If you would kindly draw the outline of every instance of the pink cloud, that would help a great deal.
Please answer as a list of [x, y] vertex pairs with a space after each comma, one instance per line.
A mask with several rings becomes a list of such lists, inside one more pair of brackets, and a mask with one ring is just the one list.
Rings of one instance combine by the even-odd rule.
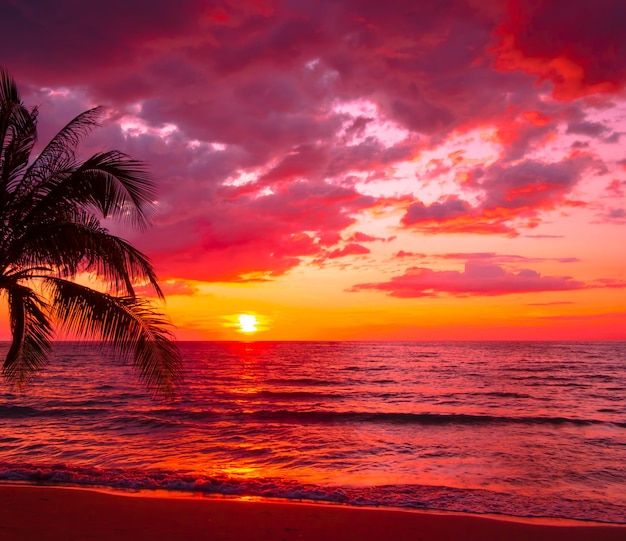
[[451, 221], [459, 217], [468, 215], [472, 210], [470, 205], [466, 202], [454, 196], [450, 196], [441, 202], [436, 202], [427, 206], [418, 201], [409, 207], [403, 220], [404, 224], [409, 225], [426, 222], [444, 222]]
[[337, 232], [346, 229], [354, 223], [353, 214], [375, 204], [375, 198], [362, 195], [352, 189], [320, 183], [302, 181], [275, 187], [277, 192], [260, 197], [253, 195], [235, 195], [234, 199], [218, 199], [192, 220], [180, 221], [178, 212], [172, 216], [172, 224], [160, 226], [160, 238], [139, 239], [140, 245], [155, 256], [160, 274], [164, 276], [182, 276], [199, 280], [215, 281], [238, 280], [252, 273], [262, 278], [279, 276], [299, 264], [303, 256], [324, 256], [328, 248], [341, 240]]
[[356, 231], [346, 239], [349, 242], [377, 242], [375, 241], [385, 242], [389, 239], [384, 237], [379, 237], [370, 235]]
[[544, 257], [532, 257], [509, 254], [498, 254], [491, 252], [476, 252], [474, 253], [460, 252], [458, 253], [452, 253], [434, 254], [430, 256], [436, 259], [447, 260], [480, 261], [484, 261], [502, 264], [514, 264], [536, 262], [554, 261], [560, 263], [577, 263], [581, 261], [579, 258], [573, 257], [548, 258]]
[[371, 252], [368, 248], [358, 244], [351, 243], [342, 248], [333, 250], [326, 254], [326, 259], [333, 259], [347, 256], [352, 255], [361, 255], [368, 254]]
[[571, 190], [579, 181], [583, 172], [592, 165], [592, 161], [587, 156], [575, 156], [559, 162], [545, 163], [534, 160], [528, 160], [509, 166], [496, 163], [488, 168], [475, 168], [468, 185], [484, 192], [485, 196], [482, 202], [483, 208], [490, 209], [499, 208], [522, 212], [528, 211], [532, 213], [537, 209], [550, 209], [563, 202], [565, 198]]
[[499, 123], [494, 137], [494, 141], [500, 143], [503, 149], [502, 162], [508, 162], [521, 159], [531, 150], [544, 144], [554, 133], [557, 123], [538, 111], [527, 112], [522, 114], [523, 121], [516, 120], [512, 121], [505, 119]]
[[613, 179], [609, 184], [606, 189], [609, 194], [609, 196], [614, 197], [621, 198], [626, 196], [626, 180]]
[[567, 129], [567, 133], [572, 134], [579, 134], [588, 136], [592, 137], [596, 137], [604, 135], [608, 130], [608, 128], [602, 124], [598, 122], [592, 122], [585, 121], [581, 122], [575, 122], [569, 123]]
[[436, 233], [499, 233], [514, 236], [519, 234], [514, 220], [521, 220], [521, 227], [531, 228], [537, 225], [537, 218], [540, 211], [551, 210], [559, 206], [579, 203], [570, 201], [566, 198], [582, 177], [583, 173], [596, 164], [591, 158], [583, 155], [571, 157], [560, 162], [546, 163], [535, 160], [526, 160], [513, 164], [497, 162], [487, 167], [478, 167], [473, 170], [465, 184], [466, 189], [476, 190], [481, 200], [475, 207], [454, 195], [428, 205], [418, 201], [409, 206], [402, 220], [402, 225], [425, 232]]
[[[390, 201], [407, 209], [400, 223], [405, 229], [429, 233], [468, 233], [516, 235], [539, 224], [542, 212], [573, 204], [570, 199], [581, 178], [594, 167], [590, 158], [579, 155], [549, 164], [529, 156], [566, 125], [570, 133], [593, 139], [612, 137], [602, 123], [587, 116], [582, 101], [552, 103], [540, 94], [548, 87], [563, 101], [595, 93], [618, 92], [625, 78], [623, 36], [609, 21], [619, 21], [623, 11], [620, 2], [603, 0], [588, 11], [581, 3], [452, 1], [448, 2], [360, 1], [284, 2], [280, 0], [163, 3], [110, 1], [107, 5], [60, 0], [56, 2], [12, 2], [3, 8], [4, 31], [0, 35], [5, 66], [15, 75], [30, 103], [42, 105], [42, 139], [82, 110], [98, 102], [110, 107], [111, 118], [86, 148], [115, 147], [149, 162], [159, 185], [159, 210], [154, 228], [144, 237], [132, 239], [152, 256], [162, 277], [207, 280], [266, 279], [286, 273], [307, 258], [342, 252], [341, 241], [356, 245], [373, 240], [351, 233], [359, 213], [369, 210], [383, 213]], [[463, 165], [469, 176], [457, 191], [428, 204], [398, 192], [374, 197], [362, 186], [375, 178], [382, 185], [396, 165], [459, 134], [475, 129], [490, 129], [502, 152], [499, 160], [488, 167], [434, 161], [422, 180], [435, 181]], [[409, 133], [405, 140], [391, 143], [368, 135], [377, 115]], [[338, 103], [371, 103], [373, 113], [350, 115], [336, 109]], [[126, 137], [119, 123], [128, 116], [143, 124], [144, 134]], [[177, 127], [169, 137], [161, 137], [157, 132], [167, 125]], [[239, 185], [232, 184], [241, 174], [254, 177]]]
[[358, 284], [352, 287], [350, 291], [374, 290], [384, 292], [392, 297], [409, 298], [430, 297], [445, 293], [455, 296], [491, 296], [552, 291], [564, 291], [584, 288], [585, 284], [566, 276], [543, 276], [531, 269], [523, 269], [516, 272], [509, 271], [493, 262], [473, 260], [467, 262], [463, 271], [438, 271], [421, 267], [409, 267], [403, 275], [394, 277], [386, 282]]
[[603, 223], [622, 224], [626, 224], [626, 209], [622, 208], [607, 208], [606, 210], [598, 215], [597, 216], [593, 223]]
[[423, 258], [427, 257], [427, 255], [422, 253], [417, 253], [403, 250], [399, 250], [399, 251], [393, 254], [393, 257], [398, 259], [405, 258]]

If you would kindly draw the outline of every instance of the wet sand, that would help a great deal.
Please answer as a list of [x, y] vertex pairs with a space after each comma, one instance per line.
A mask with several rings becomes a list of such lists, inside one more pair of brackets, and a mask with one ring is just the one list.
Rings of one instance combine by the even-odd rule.
[[468, 515], [357, 508], [331, 505], [232, 500], [201, 497], [155, 497], [142, 494], [132, 495], [68, 488], [0, 485], [0, 538], [4, 541], [62, 541], [108, 540], [135, 541], [146, 539], [153, 541], [195, 540], [230, 541], [255, 540], [287, 541], [406, 540], [498, 540], [567, 541], [592, 540], [597, 541], [626, 539], [626, 525], [601, 525], [572, 521], [530, 521]]

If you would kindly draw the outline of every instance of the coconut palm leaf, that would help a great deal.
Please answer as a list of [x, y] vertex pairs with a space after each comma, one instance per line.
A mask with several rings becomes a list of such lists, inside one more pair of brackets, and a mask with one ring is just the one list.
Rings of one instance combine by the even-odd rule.
[[33, 185], [30, 191], [20, 199], [23, 203], [21, 214], [24, 222], [45, 220], [62, 208], [74, 208], [77, 204], [86, 209], [97, 210], [103, 218], [119, 219], [141, 229], [146, 228], [154, 208], [154, 199], [156, 195], [153, 183], [142, 163], [118, 151], [96, 154], [83, 162], [52, 171], [47, 178]]
[[27, 166], [30, 155], [36, 141], [36, 117], [22, 109], [16, 108], [13, 117], [11, 133], [5, 134], [4, 141], [5, 145], [3, 150], [2, 173], [2, 185], [6, 186], [10, 189], [18, 185]]
[[45, 365], [51, 345], [52, 328], [46, 313], [49, 306], [29, 288], [14, 282], [7, 287], [10, 320], [13, 339], [3, 367], [4, 375], [19, 386], [27, 382], [31, 375]]
[[172, 336], [170, 330], [163, 325], [163, 317], [146, 301], [132, 296], [116, 297], [61, 278], [42, 276], [51, 297], [51, 307], [56, 317], [69, 332], [102, 339], [113, 346], [114, 350], [126, 360], [132, 360], [149, 387], [166, 395], [172, 394], [180, 377], [181, 364], [179, 355], [171, 340]]
[[59, 170], [67, 168], [74, 164], [76, 159], [76, 150], [81, 141], [98, 125], [103, 112], [103, 107], [95, 107], [78, 115], [54, 136], [29, 167], [24, 176], [27, 183], [36, 180], [44, 180]]
[[36, 108], [30, 111], [21, 103], [16, 85], [12, 79], [4, 70], [0, 69], [0, 190], [5, 190], [13, 185], [26, 166], [36, 139], [36, 126], [37, 112]]
[[150, 212], [154, 206], [154, 198], [156, 194], [152, 183], [142, 163], [133, 159], [125, 154], [117, 151], [111, 151], [97, 154], [85, 161], [73, 174], [69, 179], [70, 182], [82, 181], [88, 188], [87, 193], [89, 197], [87, 202], [93, 204], [105, 217], [119, 218], [128, 220], [135, 226], [144, 227], [148, 222]]
[[29, 114], [21, 102], [18, 90], [14, 81], [4, 69], [0, 68], [0, 151], [4, 152], [6, 138], [11, 136], [13, 130], [21, 124]]
[[[96, 126], [102, 111], [97, 107], [78, 115], [61, 130], [31, 163], [30, 157], [36, 141], [38, 112], [23, 105], [13, 79], [0, 68], [0, 290], [8, 300], [12, 337], [11, 345], [2, 367], [3, 375], [12, 383], [22, 384], [45, 364], [53, 335], [53, 324], [58, 324], [74, 335], [95, 337], [110, 343], [123, 359], [131, 360], [150, 389], [171, 395], [181, 376], [181, 360], [171, 332], [171, 324], [151, 303], [136, 296], [135, 286], [149, 284], [159, 298], [164, 298], [149, 258], [120, 237], [110, 234], [101, 224], [102, 219], [117, 219], [139, 228], [147, 227], [154, 206], [155, 188], [144, 164], [119, 151], [101, 152], [83, 161], [77, 160], [77, 148], [84, 137]], [[86, 272], [97, 279], [98, 285], [92, 288], [75, 283], [73, 276]]]
[[94, 217], [77, 211], [70, 219], [61, 220], [52, 224], [48, 223], [29, 227], [5, 250], [11, 261], [16, 261], [25, 268], [41, 264], [55, 270], [62, 276], [72, 276], [79, 272], [95, 273], [104, 284], [109, 285], [111, 290], [121, 292], [127, 295], [134, 295], [134, 284], [144, 282], [150, 285], [158, 297], [163, 299], [163, 295], [149, 259], [126, 241], [107, 232]]

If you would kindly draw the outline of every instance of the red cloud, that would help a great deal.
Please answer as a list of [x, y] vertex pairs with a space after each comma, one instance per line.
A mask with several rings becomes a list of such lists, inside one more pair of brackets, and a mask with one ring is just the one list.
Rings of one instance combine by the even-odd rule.
[[448, 260], [483, 261], [498, 263], [516, 263], [554, 261], [561, 263], [575, 263], [580, 262], [580, 259], [573, 257], [549, 258], [535, 258], [516, 255], [502, 254], [498, 254], [491, 252], [476, 252], [474, 253], [455, 253], [433, 254], [430, 256], [437, 259]]
[[[11, 2], [2, 8], [3, 31], [0, 39], [5, 65], [23, 87], [28, 103], [42, 104], [42, 141], [50, 131], [48, 119], [57, 127], [95, 102], [111, 106], [109, 124], [89, 145], [119, 148], [150, 164], [159, 182], [159, 210], [156, 227], [136, 242], [153, 257], [162, 276], [216, 280], [264, 279], [285, 273], [307, 257], [318, 258], [334, 251], [340, 241], [358, 243], [370, 240], [348, 236], [360, 211], [376, 209], [380, 216], [394, 197], [397, 209], [405, 195], [373, 197], [361, 194], [360, 182], [387, 179], [397, 163], [412, 159], [421, 148], [435, 148], [451, 134], [463, 134], [475, 128], [494, 130], [503, 152], [497, 164], [472, 170], [460, 192], [429, 205], [413, 200], [402, 220], [403, 226], [420, 231], [517, 235], [520, 228], [536, 226], [539, 212], [563, 206], [587, 166], [582, 158], [549, 164], [527, 159], [528, 153], [555, 133], [557, 123], [568, 122], [571, 132], [603, 138], [609, 133], [583, 115], [583, 105], [545, 101], [533, 84], [537, 76], [553, 82], [557, 96], [564, 98], [621, 88], [624, 77], [623, 40], [620, 27], [621, 3], [601, 0], [588, 9], [583, 2], [512, 2], [506, 21], [506, 2], [466, 0], [428, 2], [343, 0], [339, 2], [293, 2], [253, 0], [178, 3], [112, 0], [106, 4], [60, 0], [53, 3]], [[409, 132], [406, 140], [392, 144], [367, 135], [378, 120], [392, 121]], [[128, 115], [144, 125], [146, 133], [125, 138], [118, 123]], [[432, 179], [466, 165], [452, 153], [450, 166], [433, 163]], [[373, 112], [348, 114], [336, 105], [368, 102]], [[154, 134], [168, 124], [177, 129], [167, 139]], [[256, 176], [245, 184], [233, 185], [233, 180], [253, 171]]]
[[444, 293], [456, 296], [476, 295], [481, 296], [490, 296], [549, 291], [560, 291], [580, 289], [586, 287], [583, 283], [566, 276], [542, 276], [534, 270], [524, 269], [517, 272], [511, 272], [491, 262], [475, 261], [468, 261], [463, 272], [455, 271], [438, 271], [421, 267], [410, 267], [403, 275], [394, 277], [388, 282], [356, 284], [349, 291], [375, 290], [384, 292], [393, 297], [406, 298], [431, 297]]
[[611, 197], [616, 197], [620, 198], [626, 196], [626, 180], [613, 179], [607, 187], [606, 190], [609, 193]]
[[505, 162], [499, 162], [484, 168], [480, 167], [473, 170], [464, 186], [481, 193], [480, 203], [475, 207], [455, 196], [451, 196], [441, 201], [426, 205], [419, 201], [409, 206], [402, 220], [402, 225], [431, 233], [500, 233], [514, 236], [518, 234], [516, 228], [511, 225], [517, 218], [523, 220], [522, 225], [526, 227], [536, 227], [539, 210], [552, 210], [562, 204], [573, 204], [567, 200], [567, 195], [579, 181], [583, 173], [595, 163], [590, 158], [585, 156], [575, 156], [557, 163], [545, 163], [534, 160], [527, 160], [511, 165]]
[[[218, 281], [247, 279], [251, 276], [262, 279], [283, 274], [300, 263], [303, 256], [325, 256], [328, 247], [341, 240], [337, 232], [346, 229], [354, 223], [353, 215], [375, 204], [375, 198], [361, 195], [353, 189], [322, 183], [300, 181], [275, 187], [276, 192], [262, 196], [234, 194], [234, 199], [218, 199], [201, 215], [189, 220], [180, 220], [180, 209], [172, 211], [170, 224], [158, 227], [160, 236], [140, 240], [140, 246], [154, 255], [161, 276], [182, 276], [199, 280]], [[366, 253], [354, 251], [369, 249], [350, 243], [345, 254], [338, 253], [335, 257], [352, 253]]]
[[496, 49], [497, 57], [496, 66], [502, 70], [523, 70], [538, 77], [539, 81], [550, 80], [554, 86], [554, 96], [563, 100], [570, 100], [594, 93], [613, 93], [624, 87], [626, 80], [626, 48], [621, 21], [626, 20], [626, 4], [621, 0], [601, 0], [590, 3], [565, 0], [514, 0], [509, 2], [509, 19], [499, 27], [500, 43]]
[[514, 165], [501, 164], [497, 163], [487, 168], [479, 168], [473, 171], [470, 182], [468, 186], [481, 190], [485, 195], [482, 204], [483, 208], [490, 209], [504, 208], [520, 212], [528, 211], [533, 212], [539, 209], [551, 209], [563, 201], [568, 192], [579, 182], [582, 173], [592, 164], [590, 158], [583, 156], [578, 156], [554, 163], [545, 163], [534, 160], [527, 160]]
[[369, 235], [358, 231], [350, 235], [346, 240], [350, 242], [373, 242], [378, 241], [385, 242], [389, 239], [382, 237], [378, 237]]
[[[113, 0], [106, 7], [84, 6], [79, 17], [64, 16], [64, 12], [75, 12], [75, 5], [58, 1], [53, 9], [40, 5], [35, 15], [28, 6], [13, 5], [3, 17], [8, 31], [0, 35], [0, 45], [16, 76], [39, 87], [65, 85], [87, 87], [92, 99], [122, 108], [142, 101], [141, 117], [154, 126], [175, 122], [190, 138], [236, 144], [245, 140], [259, 158], [284, 155], [295, 145], [326, 139], [338, 129], [338, 115], [327, 115], [332, 101], [365, 99], [375, 102], [384, 113], [413, 131], [440, 136], [457, 128], [459, 124], [483, 122], [498, 115], [504, 105], [492, 99], [492, 92], [517, 91], [517, 78], [490, 69], [488, 48], [499, 9], [470, 1], [458, 0], [441, 9], [437, 3], [373, 2], [350, 1], [288, 4], [278, 1], [260, 10], [256, 1], [216, 2], [209, 11], [201, 3], [163, 4], [156, 7]], [[89, 31], [93, 27], [107, 27], [106, 36]], [[352, 125], [357, 134], [367, 118]], [[518, 104], [528, 101], [518, 95]]]
[[468, 215], [472, 210], [471, 205], [455, 196], [451, 196], [441, 202], [436, 202], [427, 206], [418, 201], [409, 207], [402, 221], [405, 225], [410, 225], [422, 222], [444, 222], [451, 221], [462, 216]]
[[350, 243], [345, 246], [345, 247], [331, 251], [326, 256], [327, 259], [333, 259], [343, 257], [350, 255], [359, 255], [368, 254], [371, 252], [368, 248], [358, 244]]
[[394, 259], [395, 258], [417, 258], [421, 259], [427, 257], [427, 255], [422, 253], [417, 253], [401, 250], [393, 254]]
[[543, 114], [536, 111], [521, 114], [523, 120], [503, 121], [498, 125], [493, 139], [502, 145], [503, 149], [503, 154], [500, 161], [507, 162], [521, 159], [531, 149], [543, 143], [551, 137], [554, 132], [556, 125], [552, 122]]

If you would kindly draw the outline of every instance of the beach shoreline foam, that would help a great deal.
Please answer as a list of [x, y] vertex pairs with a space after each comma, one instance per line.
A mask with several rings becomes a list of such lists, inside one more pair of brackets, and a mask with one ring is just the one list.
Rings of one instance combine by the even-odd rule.
[[410, 511], [382, 508], [368, 508], [310, 503], [222, 498], [145, 492], [129, 493], [106, 490], [64, 487], [21, 485], [0, 485], [0, 538], [7, 541], [18, 540], [127, 540], [148, 539], [152, 541], [178, 539], [246, 540], [329, 541], [394, 539], [399, 541], [421, 539], [444, 540], [532, 539], [536, 541], [580, 540], [615, 541], [626, 538], [626, 525], [618, 525], [554, 519], [533, 519], [438, 512]]

